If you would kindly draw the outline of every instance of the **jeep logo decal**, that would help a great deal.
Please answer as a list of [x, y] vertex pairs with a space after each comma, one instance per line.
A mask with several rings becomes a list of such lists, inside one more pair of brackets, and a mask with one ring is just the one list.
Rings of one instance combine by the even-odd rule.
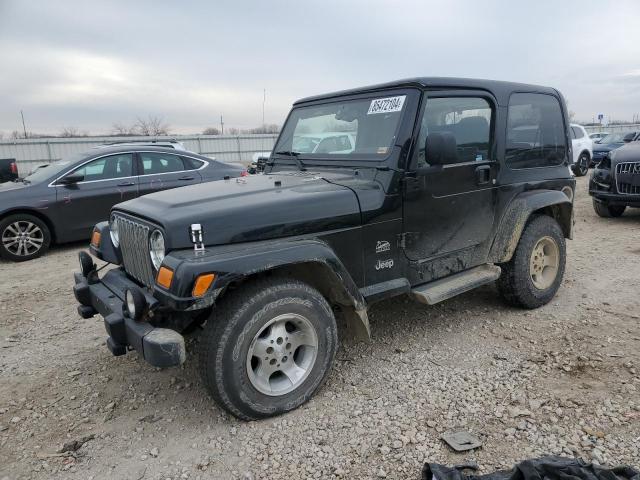
[[386, 260], [378, 260], [376, 266], [375, 264], [375, 269], [377, 270], [388, 269], [392, 268], [394, 266], [394, 262], [393, 259], [388, 259]]

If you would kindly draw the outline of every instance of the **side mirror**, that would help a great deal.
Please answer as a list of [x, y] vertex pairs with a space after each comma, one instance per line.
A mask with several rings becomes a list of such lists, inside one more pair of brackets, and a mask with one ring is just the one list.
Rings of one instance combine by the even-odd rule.
[[425, 146], [425, 158], [428, 164], [433, 165], [443, 165], [458, 163], [457, 148], [456, 141], [454, 135], [448, 132], [438, 133], [440, 132], [429, 133], [426, 139]]
[[80, 173], [73, 173], [61, 178], [58, 182], [58, 184], [65, 185], [71, 185], [75, 184], [84, 180], [84, 175]]

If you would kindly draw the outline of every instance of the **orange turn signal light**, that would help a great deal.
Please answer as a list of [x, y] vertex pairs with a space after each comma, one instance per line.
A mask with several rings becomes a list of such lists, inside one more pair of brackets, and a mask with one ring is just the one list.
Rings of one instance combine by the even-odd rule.
[[215, 274], [209, 273], [211, 274], [205, 274], [198, 276], [194, 285], [192, 292], [193, 297], [200, 297], [204, 295], [207, 291], [213, 282], [215, 278]]
[[169, 289], [171, 285], [174, 273], [173, 270], [163, 266], [161, 266], [158, 272], [156, 279], [156, 283], [164, 288]]
[[100, 246], [101, 234], [99, 230], [94, 230], [92, 234], [91, 241], [91, 245], [92, 245], [97, 248]]

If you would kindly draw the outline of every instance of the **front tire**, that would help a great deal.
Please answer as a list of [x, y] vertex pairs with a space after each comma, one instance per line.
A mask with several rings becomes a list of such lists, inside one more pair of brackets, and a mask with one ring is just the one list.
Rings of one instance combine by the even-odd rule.
[[586, 175], [588, 171], [590, 163], [590, 159], [589, 155], [584, 151], [580, 156], [577, 162], [572, 167], [574, 174], [579, 177]]
[[626, 206], [622, 205], [609, 205], [605, 203], [592, 199], [593, 207], [597, 215], [604, 218], [619, 217], [625, 212]]
[[337, 347], [337, 330], [335, 318], [329, 304], [317, 290], [298, 280], [279, 277], [271, 277], [250, 282], [227, 294], [214, 310], [205, 327], [200, 341], [199, 367], [204, 384], [214, 400], [232, 415], [245, 420], [254, 420], [282, 414], [298, 407], [310, 399], [326, 379], [334, 359]]
[[5, 259], [10, 261], [19, 262], [31, 260], [40, 256], [48, 251], [51, 240], [51, 235], [48, 227], [43, 221], [33, 215], [25, 214], [14, 214], [7, 217], [0, 221], [0, 256]]
[[561, 283], [564, 273], [566, 258], [566, 246], [563, 233], [557, 222], [551, 217], [544, 215], [536, 215], [530, 219], [523, 231], [514, 255], [510, 261], [501, 265], [502, 274], [497, 283], [498, 289], [505, 300], [512, 305], [529, 309], [537, 308], [548, 303], [555, 295]]

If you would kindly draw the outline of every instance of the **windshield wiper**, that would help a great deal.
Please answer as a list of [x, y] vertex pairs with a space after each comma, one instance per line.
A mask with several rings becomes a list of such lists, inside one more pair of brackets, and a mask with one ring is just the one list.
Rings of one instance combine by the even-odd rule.
[[300, 171], [306, 171], [307, 169], [302, 161], [298, 157], [300, 153], [301, 152], [289, 151], [279, 151], [274, 153], [277, 155], [280, 155], [292, 157], [296, 163]]

